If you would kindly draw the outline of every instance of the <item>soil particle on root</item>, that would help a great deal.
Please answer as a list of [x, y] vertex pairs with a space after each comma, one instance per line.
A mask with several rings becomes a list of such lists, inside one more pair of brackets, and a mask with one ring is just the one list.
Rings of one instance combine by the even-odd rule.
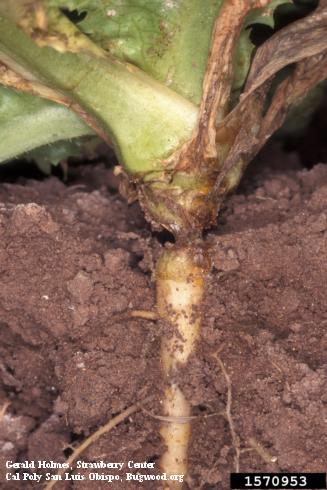
[[[150, 233], [137, 206], [128, 206], [116, 193], [104, 186], [66, 186], [53, 177], [42, 182], [30, 181], [20, 184], [1, 184], [0, 189], [0, 264], [1, 278], [0, 301], [0, 402], [11, 401], [0, 423], [0, 477], [4, 483], [5, 460], [46, 460], [63, 461], [75, 445], [107, 420], [138, 400], [154, 395], [151, 413], [160, 414], [161, 389], [159, 353], [161, 327], [158, 323], [128, 316], [129, 310], [153, 310], [155, 293], [150, 267], [160, 246]], [[229, 200], [220, 218], [220, 228], [208, 235], [215, 269], [208, 280], [201, 341], [196, 354], [181, 373], [179, 381], [192, 404], [195, 419], [190, 454], [192, 488], [223, 490], [228, 488], [229, 474], [235, 467], [235, 441], [239, 441], [239, 463], [241, 471], [324, 471], [327, 458], [327, 315], [327, 275], [325, 266], [327, 257], [327, 167], [321, 164], [308, 171], [285, 163], [282, 167], [266, 168]], [[158, 433], [159, 421], [142, 410], [101, 438], [83, 454], [83, 461], [157, 461], [163, 449]], [[234, 440], [226, 413], [228, 382], [214, 355], [217, 351], [231, 382], [230, 414], [233, 418]], [[107, 482], [92, 482], [59, 483], [57, 488], [89, 489], [107, 487]], [[153, 489], [153, 483], [113, 483], [110, 488]], [[92, 168], [94, 182], [105, 182], [106, 171], [101, 166]], [[7, 482], [2, 489], [35, 488], [35, 484]]]

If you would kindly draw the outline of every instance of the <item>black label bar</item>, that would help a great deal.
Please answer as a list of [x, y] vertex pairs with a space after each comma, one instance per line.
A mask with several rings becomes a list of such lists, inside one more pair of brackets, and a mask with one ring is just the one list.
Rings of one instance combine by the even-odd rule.
[[272, 490], [287, 489], [306, 489], [315, 490], [326, 489], [326, 473], [232, 473], [230, 479], [230, 489], [235, 490], [268, 489]]

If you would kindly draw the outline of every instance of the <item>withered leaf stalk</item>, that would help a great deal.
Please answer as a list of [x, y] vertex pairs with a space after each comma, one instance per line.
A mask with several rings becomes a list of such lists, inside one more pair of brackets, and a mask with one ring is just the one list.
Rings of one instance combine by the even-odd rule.
[[[160, 429], [166, 448], [161, 460], [161, 469], [168, 474], [189, 474], [187, 458], [190, 435], [190, 405], [178, 383], [178, 371], [194, 351], [201, 327], [201, 305], [210, 264], [202, 234], [204, 230], [214, 225], [224, 197], [237, 186], [246, 166], [274, 132], [282, 125], [289, 110], [303, 99], [309, 91], [327, 77], [327, 0], [320, 0], [319, 5], [308, 15], [278, 31], [255, 51], [250, 36], [252, 25], [261, 23], [274, 27], [274, 9], [294, 4], [291, 0], [86, 0], [0, 0], [0, 162], [51, 143], [61, 146], [63, 140], [82, 141], [84, 145], [99, 137], [113, 147], [126, 175], [135, 188], [147, 218], [155, 228], [165, 228], [175, 236], [175, 244], [164, 248], [156, 268], [157, 312], [172, 328], [174, 335], [163, 335], [161, 347], [162, 371], [166, 385], [163, 401], [163, 421]], [[276, 77], [287, 65], [292, 68], [276, 84]], [[181, 483], [174, 483], [172, 488], [180, 488]]]

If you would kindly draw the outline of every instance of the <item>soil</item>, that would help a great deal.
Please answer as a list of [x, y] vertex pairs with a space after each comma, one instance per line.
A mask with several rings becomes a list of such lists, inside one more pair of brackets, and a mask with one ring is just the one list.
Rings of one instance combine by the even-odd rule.
[[[127, 205], [117, 191], [117, 183], [110, 169], [99, 164], [75, 169], [69, 186], [54, 177], [38, 180], [27, 179], [0, 185], [0, 331], [0, 408], [9, 400], [10, 404], [0, 420], [0, 479], [2, 489], [41, 488], [36, 482], [5, 481], [5, 461], [43, 460], [63, 462], [75, 446], [102, 424], [135, 402], [153, 396], [145, 410], [134, 414], [87, 449], [79, 459], [86, 461], [157, 461], [163, 449], [158, 432], [162, 387], [159, 362], [159, 345], [163, 326], [159, 322], [129, 317], [129, 310], [154, 310], [153, 264], [166, 236], [152, 234], [137, 205]], [[295, 153], [283, 154], [277, 147], [269, 147], [246, 177], [239, 191], [228, 200], [219, 220], [219, 226], [207, 236], [212, 252], [214, 268], [208, 280], [201, 341], [196, 354], [182, 371], [180, 382], [193, 407], [194, 420], [190, 453], [191, 489], [229, 489], [229, 475], [238, 465], [242, 472], [326, 472], [327, 450], [327, 219], [327, 166], [319, 163], [309, 170], [302, 168]], [[107, 481], [57, 482], [54, 488], [86, 490], [107, 488]], [[113, 489], [157, 489], [153, 482], [111, 483]]]

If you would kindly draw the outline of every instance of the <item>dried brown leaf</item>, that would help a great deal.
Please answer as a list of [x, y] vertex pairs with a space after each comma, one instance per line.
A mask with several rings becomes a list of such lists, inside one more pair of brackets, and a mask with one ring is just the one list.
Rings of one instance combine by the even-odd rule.
[[274, 94], [272, 101], [268, 110], [264, 117], [258, 137], [261, 148], [265, 142], [283, 123], [291, 107], [305, 97], [308, 92], [315, 87], [318, 83], [327, 78], [327, 48], [322, 52], [309, 58], [303, 60], [298, 63], [292, 75], [282, 82], [277, 88]]
[[[217, 178], [211, 197], [224, 194], [227, 183], [223, 185], [227, 175], [236, 166], [245, 167], [270, 137], [283, 123], [291, 107], [296, 104], [313, 88], [321, 81], [327, 78], [327, 0], [322, 0], [314, 13], [307, 17], [290, 25], [272, 36], [257, 52], [253, 62], [244, 92], [239, 103], [216, 129], [216, 143], [218, 147], [223, 141], [228, 143], [230, 149]], [[264, 114], [265, 101], [274, 75], [282, 68], [290, 64], [296, 64], [293, 73], [277, 86], [268, 109]]]
[[284, 67], [315, 55], [326, 49], [327, 45], [327, 2], [324, 0], [312, 14], [302, 19], [295, 22], [279, 31], [266, 41], [257, 51], [251, 66], [243, 97], [247, 97], [261, 85]]
[[223, 123], [217, 129], [217, 138], [226, 128], [230, 128], [230, 132], [235, 134], [235, 138], [230, 150], [218, 177], [211, 196], [224, 193], [222, 184], [227, 175], [235, 165], [246, 166], [264, 145], [274, 132], [281, 127], [291, 107], [297, 103], [313, 88], [321, 81], [327, 78], [327, 48], [323, 52], [303, 60], [298, 63], [292, 75], [285, 79], [277, 88], [274, 94], [270, 105], [266, 113], [263, 112], [265, 98], [270, 85], [269, 80], [255, 91], [248, 96], [245, 101], [240, 103]]
[[216, 124], [218, 115], [221, 120], [225, 115], [231, 92], [233, 64], [233, 54], [245, 18], [249, 11], [267, 6], [270, 0], [225, 0], [220, 10], [215, 23], [213, 31], [211, 48], [203, 85], [203, 94], [199, 112], [199, 122], [195, 135], [180, 156], [178, 169], [187, 168], [205, 160], [217, 157], [216, 140]]
[[[216, 156], [215, 133], [216, 121], [219, 114], [224, 115], [230, 97], [232, 82], [233, 54], [244, 20], [250, 10], [266, 6], [270, 0], [225, 0], [215, 23], [210, 54], [209, 58], [203, 86], [203, 95], [200, 110], [199, 134], [205, 135], [205, 150], [206, 156], [210, 158]], [[207, 127], [207, 131], [203, 130]]]

